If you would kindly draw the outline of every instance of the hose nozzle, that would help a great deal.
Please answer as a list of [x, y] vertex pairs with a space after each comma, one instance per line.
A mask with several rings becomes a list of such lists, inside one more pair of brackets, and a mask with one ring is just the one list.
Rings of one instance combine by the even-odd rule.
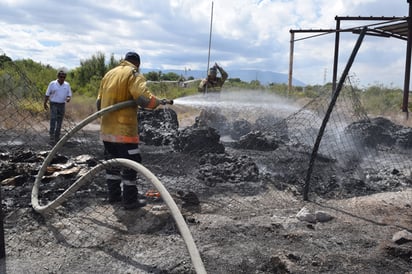
[[161, 99], [160, 102], [161, 105], [165, 105], [168, 104], [173, 105], [173, 100], [163, 99]]

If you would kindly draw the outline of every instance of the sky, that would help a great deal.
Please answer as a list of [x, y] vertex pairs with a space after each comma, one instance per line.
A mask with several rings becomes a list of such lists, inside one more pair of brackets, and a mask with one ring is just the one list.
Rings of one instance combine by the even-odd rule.
[[[129, 51], [136, 51], [141, 57], [141, 67], [146, 69], [165, 70], [170, 69], [207, 71], [208, 64], [219, 63], [230, 74], [231, 70], [246, 69], [277, 72], [288, 74], [289, 69], [291, 29], [334, 29], [336, 25], [335, 16], [408, 16], [408, 0], [199, 0], [107, 0], [103, 1], [87, 0], [56, 1], [48, 0], [0, 0], [0, 54], [5, 54], [14, 60], [29, 59], [58, 68], [63, 66], [69, 69], [79, 68], [81, 60], [86, 60], [99, 53], [105, 54], [107, 61], [112, 54], [118, 61]], [[349, 73], [353, 82], [360, 86], [379, 85], [402, 88], [405, 68], [406, 41], [394, 38], [379, 38], [366, 35]], [[314, 33], [295, 33], [293, 62], [293, 77], [309, 85], [322, 84], [332, 81], [332, 76], [335, 34], [330, 34], [313, 37]], [[352, 33], [341, 33], [338, 73], [338, 80], [359, 37]], [[376, 23], [375, 21], [341, 21], [341, 29]]]

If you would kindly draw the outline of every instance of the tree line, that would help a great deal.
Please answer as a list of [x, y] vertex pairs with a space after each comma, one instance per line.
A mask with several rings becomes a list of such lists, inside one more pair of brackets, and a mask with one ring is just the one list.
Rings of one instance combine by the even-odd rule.
[[[84, 60], [80, 60], [80, 66], [69, 71], [67, 79], [71, 86], [73, 91], [76, 96], [84, 96], [90, 98], [96, 98], [101, 80], [106, 72], [118, 65], [122, 61], [114, 58], [113, 53], [108, 59], [102, 52], [98, 52], [89, 58]], [[5, 75], [12, 76], [6, 79], [13, 79], [13, 74], [19, 73], [24, 75], [38, 93], [43, 95], [50, 81], [56, 78], [57, 68], [34, 61], [30, 59], [14, 60], [4, 54], [0, 56], [0, 80], [5, 81]], [[309, 99], [321, 96], [325, 93], [331, 92], [332, 86], [330, 82], [323, 85], [308, 85], [304, 87], [293, 87], [293, 91], [289, 91], [287, 85], [283, 83], [274, 83], [264, 86], [257, 80], [249, 82], [245, 82], [238, 78], [230, 78], [225, 82], [224, 89], [232, 91], [245, 90], [251, 91], [255, 90], [268, 92], [292, 99], [300, 99], [305, 98]], [[360, 95], [361, 102], [369, 112], [380, 114], [384, 112], [399, 111], [402, 101], [402, 90], [398, 88], [389, 87], [379, 84], [371, 85], [365, 88], [360, 88], [351, 83], [351, 88], [356, 90]], [[197, 86], [199, 82], [194, 81], [192, 84], [184, 87], [177, 84], [171, 84], [166, 81], [181, 81], [192, 80], [193, 78], [186, 79], [182, 76], [172, 72], [166, 73], [159, 71], [153, 71], [144, 74], [147, 80], [154, 82], [149, 84], [149, 86], [152, 92], [157, 95], [173, 98], [197, 94]], [[1, 86], [5, 87], [5, 83], [0, 86], [0, 97], [2, 93]]]
[[[118, 65], [122, 61], [115, 59], [113, 54], [106, 60], [105, 54], [98, 52], [89, 58], [84, 60], [80, 60], [80, 66], [68, 71], [68, 75], [67, 80], [70, 84], [74, 93], [81, 95], [92, 97], [96, 97], [99, 89], [100, 82], [106, 72]], [[30, 59], [13, 60], [5, 54], [0, 56], [0, 75], [8, 74], [12, 71], [11, 66], [15, 69], [18, 67], [19, 71], [27, 76], [40, 92], [45, 92], [50, 81], [56, 78], [56, 73], [58, 68], [54, 68], [49, 65], [45, 65]], [[162, 71], [153, 71], [144, 74], [147, 80], [152, 81], [184, 81], [187, 79], [182, 79], [182, 76], [172, 72], [166, 73], [162, 73]]]

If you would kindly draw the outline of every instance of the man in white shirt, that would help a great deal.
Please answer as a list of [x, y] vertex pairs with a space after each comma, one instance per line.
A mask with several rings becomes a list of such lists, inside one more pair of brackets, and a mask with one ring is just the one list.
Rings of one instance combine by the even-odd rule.
[[51, 144], [55, 144], [60, 138], [60, 134], [63, 120], [65, 113], [65, 106], [66, 102], [70, 102], [72, 95], [70, 84], [67, 82], [65, 80], [67, 74], [65, 69], [59, 69], [57, 75], [57, 79], [50, 82], [47, 89], [45, 96], [44, 103], [44, 109], [48, 110], [49, 108], [47, 103], [50, 102], [50, 127], [49, 131]]

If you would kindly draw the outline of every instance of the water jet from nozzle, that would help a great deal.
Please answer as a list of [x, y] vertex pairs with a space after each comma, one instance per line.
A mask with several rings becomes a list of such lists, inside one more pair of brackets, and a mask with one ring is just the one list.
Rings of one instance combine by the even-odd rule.
[[217, 108], [224, 110], [242, 113], [249, 113], [255, 115], [259, 113], [274, 114], [285, 117], [299, 110], [300, 107], [289, 100], [268, 92], [252, 90], [253, 91], [239, 91], [201, 94], [174, 99], [174, 104], [203, 109], [212, 108]]

